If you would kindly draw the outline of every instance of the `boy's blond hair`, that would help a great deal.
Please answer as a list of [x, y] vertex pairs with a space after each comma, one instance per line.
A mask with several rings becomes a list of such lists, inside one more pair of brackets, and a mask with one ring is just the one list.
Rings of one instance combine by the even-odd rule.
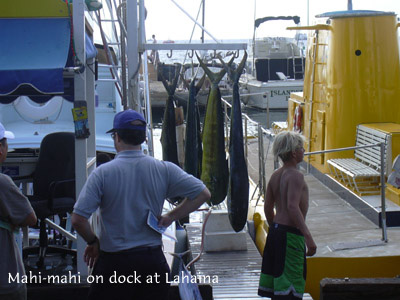
[[278, 156], [283, 162], [288, 161], [291, 157], [292, 152], [301, 147], [303, 147], [304, 143], [304, 137], [300, 134], [296, 132], [292, 131], [284, 131], [277, 134], [275, 138], [273, 144], [273, 153], [276, 159]]

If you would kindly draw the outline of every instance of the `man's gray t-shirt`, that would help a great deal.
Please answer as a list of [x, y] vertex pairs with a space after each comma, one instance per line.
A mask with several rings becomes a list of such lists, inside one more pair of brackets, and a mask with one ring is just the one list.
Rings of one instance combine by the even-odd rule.
[[205, 185], [198, 179], [188, 174], [173, 163], [158, 160], [144, 154], [140, 151], [124, 151], [117, 154], [114, 160], [104, 164], [92, 172], [84, 186], [74, 207], [74, 213], [87, 218], [100, 207], [100, 232], [99, 236], [101, 250], [108, 252], [115, 252], [136, 247], [161, 245], [161, 236], [147, 225], [147, 217], [150, 210], [157, 216], [161, 215], [165, 199], [180, 196], [186, 197], [190, 200], [194, 199], [205, 189]]
[[[25, 275], [22, 259], [13, 234], [8, 230], [0, 227], [0, 294], [7, 294], [16, 290], [22, 286], [22, 283], [13, 282], [9, 282], [9, 273], [14, 279], [18, 275], [20, 276]], [[33, 210], [28, 200], [20, 191], [9, 176], [0, 173], [0, 218], [7, 223], [15, 225], [20, 224], [25, 220], [27, 216], [33, 212]]]

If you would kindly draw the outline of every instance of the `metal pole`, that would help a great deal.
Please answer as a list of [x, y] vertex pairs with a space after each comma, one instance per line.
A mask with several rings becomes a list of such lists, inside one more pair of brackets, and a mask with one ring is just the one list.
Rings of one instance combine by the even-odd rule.
[[381, 143], [376, 143], [378, 144], [370, 144], [366, 145], [349, 147], [332, 149], [317, 151], [311, 152], [307, 152], [303, 155], [314, 155], [326, 153], [337, 152], [349, 150], [352, 150], [365, 148], [376, 147], [380, 147]]
[[127, 75], [126, 54], [126, 31], [121, 29], [127, 27], [126, 24], [126, 3], [124, 0], [123, 3], [118, 7], [121, 14], [121, 15], [117, 17], [124, 26], [120, 26], [121, 30], [120, 33], [121, 49], [122, 81], [122, 102], [123, 108], [124, 110], [128, 109], [128, 105], [127, 82]]
[[[261, 125], [258, 125], [258, 141], [259, 149], [258, 153], [259, 157], [259, 180], [258, 184], [259, 188], [259, 199], [262, 194], [265, 200], [265, 190], [266, 192], [265, 186], [266, 182], [265, 181], [265, 170], [264, 151], [263, 136], [262, 129]], [[259, 201], [257, 199], [257, 201], [256, 206], [258, 202]]]
[[[253, 96], [258, 95], [256, 96], [261, 95], [266, 97], [266, 94], [267, 96], [266, 92], [261, 92], [257, 93], [247, 93], [239, 96], [242, 97]], [[224, 95], [223, 98], [233, 98], [233, 95]]]
[[192, 17], [178, 4], [173, 0], [170, 0], [185, 14], [194, 22], [203, 30], [217, 43], [220, 43], [211, 33], [200, 24]]
[[261, 152], [262, 164], [262, 190], [264, 199], [266, 199], [266, 194], [267, 190], [266, 179], [265, 162], [265, 158], [264, 153], [265, 155], [264, 144], [264, 140], [262, 131], [262, 127], [260, 126], [259, 138], [261, 139], [261, 143], [262, 147], [261, 149], [262, 153]]
[[72, 241], [77, 241], [78, 238], [62, 227], [48, 219], [49, 218], [45, 218], [45, 223], [49, 226], [58, 231], [68, 239]]
[[386, 219], [385, 194], [385, 157], [384, 159], [385, 153], [385, 143], [380, 143], [380, 150], [381, 166], [380, 170], [381, 174], [380, 178], [381, 182], [381, 216], [382, 236], [382, 240], [386, 242], [388, 242], [387, 233]]
[[138, 76], [136, 72], [139, 66], [138, 43], [138, 25], [137, 0], [127, 1], [126, 11], [127, 13], [127, 48], [128, 74], [128, 107], [133, 109], [137, 111], [141, 111], [140, 103], [140, 99], [138, 99]]
[[268, 93], [266, 93], [262, 96], [267, 98], [267, 128], [270, 128], [270, 121], [269, 106], [269, 98]]
[[[151, 109], [149, 81], [148, 77], [147, 50], [145, 50], [143, 54], [143, 63], [144, 79], [145, 87], [144, 85], [145, 109], [146, 117], [148, 130], [149, 132], [147, 136], [148, 138], [148, 147], [150, 156], [154, 156], [154, 149], [152, 117]], [[140, 25], [141, 38], [140, 43], [145, 43], [146, 36], [145, 35], [145, 11], [144, 0], [139, 0], [139, 19], [141, 26]]]
[[348, 0], [348, 3], [347, 8], [349, 11], [353, 10], [352, 7], [352, 0]]
[[[203, 0], [202, 3], [202, 25], [204, 29], [205, 24], [205, 0]], [[202, 31], [201, 42], [204, 43], [204, 30], [203, 28]]]
[[[86, 64], [85, 41], [85, 27], [84, 4], [83, 0], [73, 0], [73, 14], [74, 34], [74, 38], [76, 49], [76, 54], [83, 66], [87, 65]], [[76, 174], [75, 186], [76, 194], [79, 195], [87, 178], [87, 170], [86, 166], [87, 156], [87, 139], [75, 139], [75, 176]], [[83, 73], [74, 75], [74, 91], [75, 101], [86, 101], [86, 69]], [[83, 260], [83, 255], [86, 245], [85, 241], [79, 236], [77, 243], [77, 270], [81, 275], [86, 276], [88, 273], [88, 269]], [[92, 134], [95, 134], [94, 127], [93, 130]]]

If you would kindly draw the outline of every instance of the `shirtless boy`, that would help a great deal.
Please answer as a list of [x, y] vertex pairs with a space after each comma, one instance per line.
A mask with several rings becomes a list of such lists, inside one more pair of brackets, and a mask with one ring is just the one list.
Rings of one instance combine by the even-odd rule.
[[306, 261], [305, 256], [313, 256], [316, 252], [317, 247], [309, 231], [305, 222], [308, 206], [308, 188], [304, 180], [303, 174], [297, 170], [296, 166], [304, 159], [304, 141], [302, 136], [295, 132], [282, 132], [276, 136], [273, 146], [274, 157], [279, 157], [284, 165], [273, 173], [268, 184], [264, 208], [265, 213], [269, 227], [269, 231], [264, 252], [258, 295], [275, 299], [302, 299], [304, 291], [306, 274]]

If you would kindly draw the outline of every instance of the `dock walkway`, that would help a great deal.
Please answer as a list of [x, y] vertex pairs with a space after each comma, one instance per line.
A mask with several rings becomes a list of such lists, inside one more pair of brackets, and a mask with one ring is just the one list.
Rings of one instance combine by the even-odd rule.
[[[247, 251], [204, 252], [199, 261], [194, 264], [196, 275], [213, 276], [218, 276], [218, 283], [212, 283], [213, 298], [218, 300], [239, 299], [262, 299], [257, 294], [262, 258], [250, 236], [251, 235], [247, 235]], [[188, 241], [192, 252], [192, 256], [196, 257], [200, 251], [201, 239], [201, 224], [197, 223], [187, 224]], [[309, 294], [305, 294], [303, 300], [313, 300]]]
[[[348, 258], [353, 257], [373, 257], [398, 255], [400, 246], [400, 228], [392, 227], [388, 229], [389, 243], [371, 243], [380, 241], [382, 237], [381, 229], [358, 210], [340, 197], [340, 191], [329, 188], [311, 174], [307, 174], [304, 169], [299, 168], [304, 174], [309, 190], [310, 205], [307, 217], [307, 224], [313, 236], [318, 248], [315, 258], [327, 257], [331, 258], [338, 257]], [[204, 253], [199, 261], [195, 263], [195, 270], [198, 275], [218, 275], [220, 281], [213, 285], [213, 291], [214, 299], [261, 299], [257, 295], [258, 282], [261, 266], [261, 256], [256, 249], [249, 235], [247, 239], [248, 251], [210, 253]], [[199, 253], [201, 239], [199, 218], [193, 223], [187, 226], [189, 243], [194, 257]], [[254, 182], [258, 183], [258, 159], [255, 155], [258, 151], [256, 141], [250, 140], [249, 145], [250, 161], [249, 174]], [[273, 171], [272, 153], [266, 159], [266, 182], [269, 178]], [[258, 191], [250, 203], [250, 209], [262, 212], [263, 208], [262, 198], [258, 203], [257, 208], [253, 207], [257, 201]], [[317, 295], [319, 287], [315, 286], [312, 291]], [[303, 299], [312, 299], [310, 295], [306, 294]], [[264, 144], [268, 146], [268, 141]]]
[[[247, 251], [237, 251], [207, 252], [203, 253], [199, 261], [194, 264], [196, 275], [214, 276], [218, 276], [218, 283], [213, 283], [213, 293], [214, 299], [261, 299], [257, 295], [258, 284], [262, 258], [255, 246], [249, 235], [247, 235]], [[187, 224], [188, 241], [192, 252], [192, 256], [196, 257], [200, 251], [201, 239], [201, 224]]]

